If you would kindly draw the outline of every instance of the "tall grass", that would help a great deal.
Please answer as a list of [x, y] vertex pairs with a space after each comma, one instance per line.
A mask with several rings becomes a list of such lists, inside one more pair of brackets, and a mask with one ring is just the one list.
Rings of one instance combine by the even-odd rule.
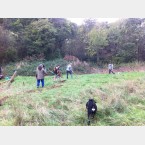
[[[0, 95], [0, 99], [4, 96], [9, 96], [9, 98], [5, 101], [3, 106], [0, 106], [0, 125], [27, 126], [87, 126], [87, 112], [85, 106], [89, 98], [93, 98], [97, 101], [98, 111], [94, 119], [91, 123], [92, 126], [130, 126], [145, 125], [145, 120], [144, 122], [145, 114], [145, 96], [144, 98], [145, 90], [145, 83], [144, 85], [145, 74], [141, 72], [137, 73], [133, 72], [131, 73], [125, 73], [113, 75], [105, 74], [95, 74], [74, 76], [73, 79], [69, 79], [63, 83], [53, 82], [53, 77], [49, 76], [45, 77], [45, 87], [37, 89], [35, 77], [26, 77], [18, 76], [12, 84], [9, 89], [6, 89], [7, 84], [3, 84], [0, 88], [2, 89]], [[65, 79], [66, 75], [62, 77]], [[58, 87], [51, 87], [56, 86]]]
[[[54, 59], [56, 60], [48, 61], [45, 60], [41, 61], [37, 60], [33, 61], [23, 61], [15, 63], [11, 63], [7, 64], [4, 68], [4, 74], [7, 76], [11, 76], [16, 69], [18, 74], [18, 75], [23, 76], [34, 76], [36, 72], [36, 67], [40, 64], [44, 64], [49, 75], [53, 75], [53, 73], [52, 72], [55, 66], [60, 65], [60, 69], [63, 74], [66, 73], [66, 67], [70, 62], [67, 61], [63, 59]], [[85, 63], [81, 62], [78, 63], [80, 64], [73, 63], [76, 65], [73, 65], [73, 71], [79, 73], [89, 73], [91, 72], [89, 64], [85, 65]]]
[[17, 70], [18, 71], [18, 75], [25, 76], [34, 76], [36, 72], [36, 67], [40, 64], [44, 64], [46, 68], [46, 69], [51, 76], [53, 74], [47, 70], [49, 70], [53, 71], [53, 69], [56, 65], [60, 65], [61, 67], [62, 72], [65, 72], [66, 68], [66, 66], [68, 63], [68, 62], [62, 59], [55, 59], [57, 60], [49, 61], [39, 61], [39, 60], [31, 62], [32, 61], [23, 61], [16, 63], [11, 63], [5, 66], [4, 69], [4, 74], [9, 75], [7, 76], [11, 76], [13, 74], [14, 70]]

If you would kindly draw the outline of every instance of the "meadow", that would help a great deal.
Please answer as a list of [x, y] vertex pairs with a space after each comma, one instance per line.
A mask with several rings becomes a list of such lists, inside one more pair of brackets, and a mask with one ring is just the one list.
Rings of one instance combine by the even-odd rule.
[[86, 103], [89, 98], [93, 98], [97, 101], [98, 111], [95, 117], [91, 122], [91, 126], [144, 126], [145, 124], [145, 83], [145, 72], [121, 72], [123, 73], [109, 74], [91, 74], [73, 75], [73, 78], [66, 79], [66, 77], [64, 74], [62, 80], [66, 80], [64, 82], [58, 81], [53, 81], [53, 76], [45, 76], [45, 88], [36, 88], [36, 78], [32, 76], [17, 76], [14, 81], [8, 89], [7, 87], [7, 83], [1, 83], [5, 80], [0, 80], [0, 98], [7, 96], [8, 97], [0, 108], [0, 126], [87, 126], [87, 118]]

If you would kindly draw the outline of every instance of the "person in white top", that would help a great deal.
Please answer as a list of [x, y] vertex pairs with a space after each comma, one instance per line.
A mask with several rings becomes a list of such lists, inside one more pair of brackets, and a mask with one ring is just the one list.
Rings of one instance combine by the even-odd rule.
[[108, 64], [108, 68], [109, 74], [111, 73], [115, 74], [113, 71], [113, 64], [109, 63], [111, 64]]
[[67, 65], [66, 71], [67, 75], [67, 80], [68, 78], [68, 74], [70, 74], [72, 79], [72, 74], [73, 72], [72, 67], [72, 63], [71, 63]]

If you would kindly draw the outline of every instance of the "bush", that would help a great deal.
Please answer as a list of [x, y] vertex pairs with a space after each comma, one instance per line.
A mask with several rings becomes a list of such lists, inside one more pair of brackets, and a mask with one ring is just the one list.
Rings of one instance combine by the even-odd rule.
[[58, 65], [58, 64], [62, 67], [60, 68], [63, 74], [64, 72], [65, 74], [66, 69], [67, 61], [66, 61], [62, 59], [55, 59], [57, 60], [49, 61], [37, 61], [39, 60], [35, 61], [31, 62], [32, 61], [28, 61], [16, 63], [10, 63], [4, 67], [4, 74], [8, 76], [11, 76], [15, 70], [17, 70], [17, 74], [21, 76], [34, 76], [36, 72], [36, 67], [40, 64], [44, 64], [48, 73], [50, 74], [48, 75], [54, 75], [47, 70], [49, 70], [53, 71], [54, 66]]

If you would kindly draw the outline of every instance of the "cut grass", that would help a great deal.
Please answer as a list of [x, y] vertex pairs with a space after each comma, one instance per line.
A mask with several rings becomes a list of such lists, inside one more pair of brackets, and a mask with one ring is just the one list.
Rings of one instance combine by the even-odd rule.
[[[97, 102], [98, 107], [98, 111], [94, 119], [91, 123], [92, 126], [124, 126], [145, 125], [145, 120], [144, 122], [145, 114], [145, 99], [144, 95], [145, 91], [145, 83], [144, 85], [145, 74], [142, 72], [132, 72], [128, 73], [122, 73], [113, 75], [105, 74], [94, 74], [73, 76], [73, 79], [69, 78], [69, 79], [62, 83], [57, 82], [53, 82], [53, 76], [45, 76], [45, 87], [36, 89], [36, 81], [35, 77], [27, 77], [17, 76], [9, 89], [6, 89], [6, 83], [0, 86], [1, 91], [0, 98], [6, 96], [10, 97], [5, 101], [3, 106], [0, 106], [0, 125], [3, 126], [62, 126], [87, 126], [87, 114], [85, 106], [89, 98], [94, 98]], [[63, 79], [67, 78], [63, 75]]]

